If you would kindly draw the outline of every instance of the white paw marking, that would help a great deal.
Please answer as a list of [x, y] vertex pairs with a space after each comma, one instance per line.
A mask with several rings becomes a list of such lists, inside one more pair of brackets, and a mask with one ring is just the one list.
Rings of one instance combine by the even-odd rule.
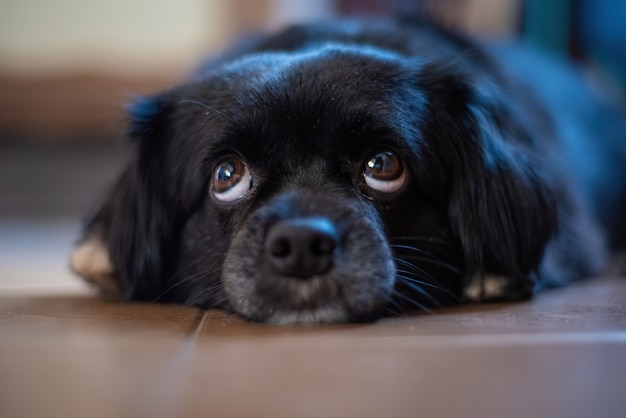
[[501, 276], [496, 276], [487, 274], [486, 276], [477, 275], [472, 278], [470, 283], [464, 290], [464, 297], [471, 302], [479, 302], [493, 300], [502, 298], [506, 296], [506, 285], [509, 280], [507, 277]]
[[95, 285], [101, 290], [108, 293], [119, 293], [119, 287], [113, 273], [113, 269], [110, 260], [108, 252], [104, 244], [99, 238], [92, 237], [79, 244], [72, 254], [70, 262], [72, 270], [87, 282]]

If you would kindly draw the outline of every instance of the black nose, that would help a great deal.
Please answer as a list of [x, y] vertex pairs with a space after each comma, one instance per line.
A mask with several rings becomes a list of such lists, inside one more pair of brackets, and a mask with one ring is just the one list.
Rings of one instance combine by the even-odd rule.
[[335, 249], [338, 245], [337, 233], [332, 223], [324, 218], [295, 218], [277, 222], [269, 231], [266, 241], [266, 247], [268, 258], [272, 267], [278, 272], [282, 274], [300, 278], [308, 278], [315, 275], [323, 274], [329, 271], [333, 265]]

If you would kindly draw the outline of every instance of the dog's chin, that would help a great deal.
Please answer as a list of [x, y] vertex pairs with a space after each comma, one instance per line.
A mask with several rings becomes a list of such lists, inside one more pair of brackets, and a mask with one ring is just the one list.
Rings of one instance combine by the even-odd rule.
[[[253, 321], [276, 325], [300, 324], [305, 325], [372, 321], [380, 316], [390, 297], [391, 287], [382, 286], [374, 291], [360, 292], [357, 286], [346, 285], [340, 278], [326, 277], [315, 277], [305, 280], [263, 275], [263, 277], [224, 277], [226, 290], [233, 288], [227, 283], [235, 283], [237, 291], [228, 293], [230, 306], [235, 312]], [[259, 287], [259, 281], [265, 284]]]
[[380, 317], [385, 303], [377, 303], [376, 307], [362, 312], [355, 312], [351, 310], [349, 306], [341, 301], [337, 301], [324, 303], [314, 307], [290, 308], [283, 308], [267, 310], [263, 309], [250, 309], [246, 308], [242, 309], [234, 308], [237, 313], [250, 320], [273, 325], [323, 325], [374, 321]]
[[278, 311], [273, 313], [266, 319], [262, 322], [273, 325], [305, 325], [328, 324], [344, 323], [351, 320], [350, 315], [344, 307], [332, 305], [318, 307], [313, 309], [285, 311]]

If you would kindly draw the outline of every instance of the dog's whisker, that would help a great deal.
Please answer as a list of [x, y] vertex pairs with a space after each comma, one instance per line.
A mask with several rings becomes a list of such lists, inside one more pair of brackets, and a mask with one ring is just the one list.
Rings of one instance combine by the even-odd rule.
[[430, 253], [417, 247], [403, 244], [398, 244], [392, 243], [391, 242], [390, 247], [394, 249], [400, 249], [412, 251], [424, 254], [429, 256], [433, 256]]
[[396, 269], [397, 273], [401, 273], [404, 280], [409, 280], [414, 283], [422, 286], [426, 286], [442, 292], [453, 298], [455, 302], [460, 303], [460, 300], [457, 295], [456, 295], [448, 289], [440, 282], [430, 275], [425, 272], [421, 269], [406, 261], [401, 259], [394, 259], [395, 261], [405, 265], [416, 270], [421, 275], [427, 278], [429, 281], [421, 280], [421, 277], [417, 276], [414, 271], [409, 271], [401, 269]]
[[[408, 278], [418, 284], [434, 288], [435, 289], [450, 294], [451, 296], [455, 296], [440, 282], [431, 275], [427, 273], [423, 270], [415, 266], [410, 263], [406, 263], [410, 266], [417, 271], [412, 271], [401, 269], [396, 269], [397, 272], [403, 274], [408, 280]], [[422, 280], [422, 278], [428, 279], [428, 281]]]
[[410, 271], [404, 270], [399, 268], [396, 270], [402, 273], [409, 274], [412, 276], [416, 276], [416, 273], [423, 277], [427, 278], [431, 283], [430, 284], [434, 286], [440, 286], [440, 290], [444, 290], [443, 285], [434, 277], [423, 269], [408, 261], [398, 257], [394, 257], [393, 260], [398, 264], [404, 265], [405, 266], [412, 270]]
[[388, 306], [383, 310], [382, 315], [385, 316], [401, 316], [403, 313], [403, 311], [398, 311]]
[[[422, 248], [420, 248], [414, 245], [409, 245], [409, 243], [404, 242], [399, 242], [395, 239], [390, 242], [390, 247], [393, 248], [403, 250], [407, 250], [424, 254], [435, 259], [439, 259], [441, 258], [432, 253]], [[450, 243], [443, 240], [437, 242], [437, 248], [441, 250], [445, 250]], [[427, 243], [431, 241], [423, 241], [417, 240], [417, 242], [422, 243], [422, 242]], [[411, 241], [406, 239], [403, 241]]]
[[426, 297], [435, 305], [440, 308], [443, 308], [443, 305], [433, 296], [424, 289], [417, 283], [413, 283], [410, 278], [401, 275], [397, 275], [396, 278], [401, 280], [403, 285], [408, 287], [412, 289]]
[[417, 247], [401, 244], [390, 244], [390, 248], [397, 250], [406, 250], [418, 253], [431, 258], [432, 259], [443, 263], [444, 261], [440, 258], [429, 252]]
[[424, 305], [418, 302], [414, 299], [407, 296], [396, 290], [394, 290], [393, 294], [395, 297], [399, 297], [407, 302], [412, 305], [426, 312], [431, 315], [434, 314], [431, 310]]
[[437, 282], [431, 277], [427, 275], [427, 279], [434, 281], [434, 283], [425, 281], [418, 279], [414, 272], [409, 271], [401, 269], [396, 269], [396, 272], [402, 274], [402, 276], [414, 282], [414, 283], [426, 286], [431, 287], [438, 290], [445, 291], [447, 290]]
[[457, 267], [448, 263], [443, 262], [443, 261], [417, 255], [403, 255], [403, 257], [412, 260], [414, 260], [442, 267], [452, 272], [457, 274], [461, 274], [461, 270]]
[[193, 267], [198, 265], [198, 264], [202, 263], [203, 259], [198, 259], [186, 265], [168, 279], [165, 283], [165, 285], [167, 285], [171, 283], [177, 279], [180, 275], [189, 270]]
[[179, 281], [174, 283], [166, 289], [153, 300], [149, 303], [155, 303], [159, 301], [163, 297], [174, 289], [184, 284], [188, 286], [197, 283], [214, 274], [222, 268], [218, 268], [213, 270], [201, 272], [198, 273], [185, 278]]
[[456, 303], [461, 303], [461, 299], [451, 291], [444, 287], [436, 285], [409, 277], [405, 276], [401, 278], [404, 282], [409, 281], [417, 285], [431, 287], [436, 290], [444, 293], [448, 296], [452, 298]]
[[393, 291], [386, 299], [386, 300], [388, 304], [385, 309], [385, 310], [390, 312], [397, 316], [398, 316], [402, 315], [405, 311], [405, 309], [397, 302], [393, 296]]
[[413, 274], [417, 273], [420, 275], [433, 281], [436, 281], [433, 276], [421, 268], [415, 265], [414, 264], [402, 259], [403, 258], [393, 257], [394, 261], [398, 264], [401, 264], [410, 269], [410, 273]]
[[[222, 283], [223, 282], [219, 281], [204, 289], [199, 292], [194, 294], [192, 298], [187, 300], [186, 302], [188, 305], [195, 306], [199, 303], [202, 303], [214, 298], [223, 288]], [[211, 307], [218, 306], [227, 301], [228, 299], [227, 295], [222, 295], [222, 297], [218, 299], [213, 300]]]
[[394, 236], [391, 240], [395, 242], [397, 241], [420, 242], [430, 243], [443, 244], [449, 244], [449, 241], [442, 238], [432, 237], [407, 236]]
[[204, 103], [197, 101], [188, 99], [184, 99], [177, 102], [180, 104], [186, 103], [195, 104], [201, 106], [210, 110], [220, 115], [225, 118], [225, 119], [230, 120], [230, 119], [227, 115], [215, 108]]
[[[187, 300], [186, 304], [194, 306], [198, 303], [203, 302], [210, 299], [218, 293], [222, 288], [222, 281], [217, 281], [219, 282], [214, 283], [208, 287], [199, 292], [195, 293], [192, 298]], [[213, 301], [213, 305], [217, 305], [217, 301]]]

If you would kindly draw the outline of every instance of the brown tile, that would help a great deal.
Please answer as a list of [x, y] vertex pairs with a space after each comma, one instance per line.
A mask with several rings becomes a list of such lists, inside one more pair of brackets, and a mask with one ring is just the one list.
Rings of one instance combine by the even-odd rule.
[[623, 378], [626, 374], [626, 346], [623, 342], [525, 344], [521, 345], [462, 345], [454, 341], [442, 341], [437, 345], [422, 345], [418, 336], [401, 342], [391, 337], [364, 338], [323, 336], [314, 338], [288, 337], [234, 341], [201, 339], [185, 405], [186, 416], [198, 416], [201, 412], [211, 411], [211, 416], [300, 417], [440, 417], [452, 416], [487, 417], [621, 417], [626, 404], [623, 395]]
[[418, 315], [384, 320], [374, 324], [318, 327], [271, 327], [247, 322], [215, 310], [202, 315], [198, 310], [176, 306], [110, 303], [86, 295], [0, 296], [0, 417], [172, 417], [176, 416], [243, 417], [366, 417], [461, 416], [492, 417], [621, 417], [626, 407], [626, 397], [622, 396], [626, 362], [626, 279], [602, 279], [543, 294], [528, 303], [455, 308], [432, 315]]
[[50, 295], [46, 296], [0, 297], [0, 417], [111, 417], [140, 416], [153, 401], [151, 397], [161, 389], [155, 382], [174, 382], [177, 376], [185, 378], [187, 369], [176, 367], [191, 363], [193, 357], [188, 355], [195, 329], [202, 314], [199, 310], [177, 306], [114, 303], [83, 295], [65, 296]]
[[33, 332], [46, 333], [90, 331], [116, 332], [125, 330], [129, 331], [174, 332], [181, 334], [193, 333], [201, 314], [201, 310], [175, 305], [152, 304], [146, 303], [125, 303], [101, 299], [90, 293], [69, 295], [57, 294], [31, 296], [25, 295], [9, 296], [0, 294], [0, 332]]
[[151, 404], [153, 393], [158, 393], [158, 388], [153, 382], [169, 381], [176, 386], [182, 369], [182, 376], [186, 376], [186, 369], [179, 367], [172, 369], [172, 365], [190, 364], [186, 348], [186, 336], [170, 333], [142, 331], [126, 329], [118, 330], [94, 327], [82, 327], [71, 330], [60, 327], [57, 333], [9, 332], [4, 327], [0, 334], [0, 416], [7, 417], [126, 417], [137, 416]]

